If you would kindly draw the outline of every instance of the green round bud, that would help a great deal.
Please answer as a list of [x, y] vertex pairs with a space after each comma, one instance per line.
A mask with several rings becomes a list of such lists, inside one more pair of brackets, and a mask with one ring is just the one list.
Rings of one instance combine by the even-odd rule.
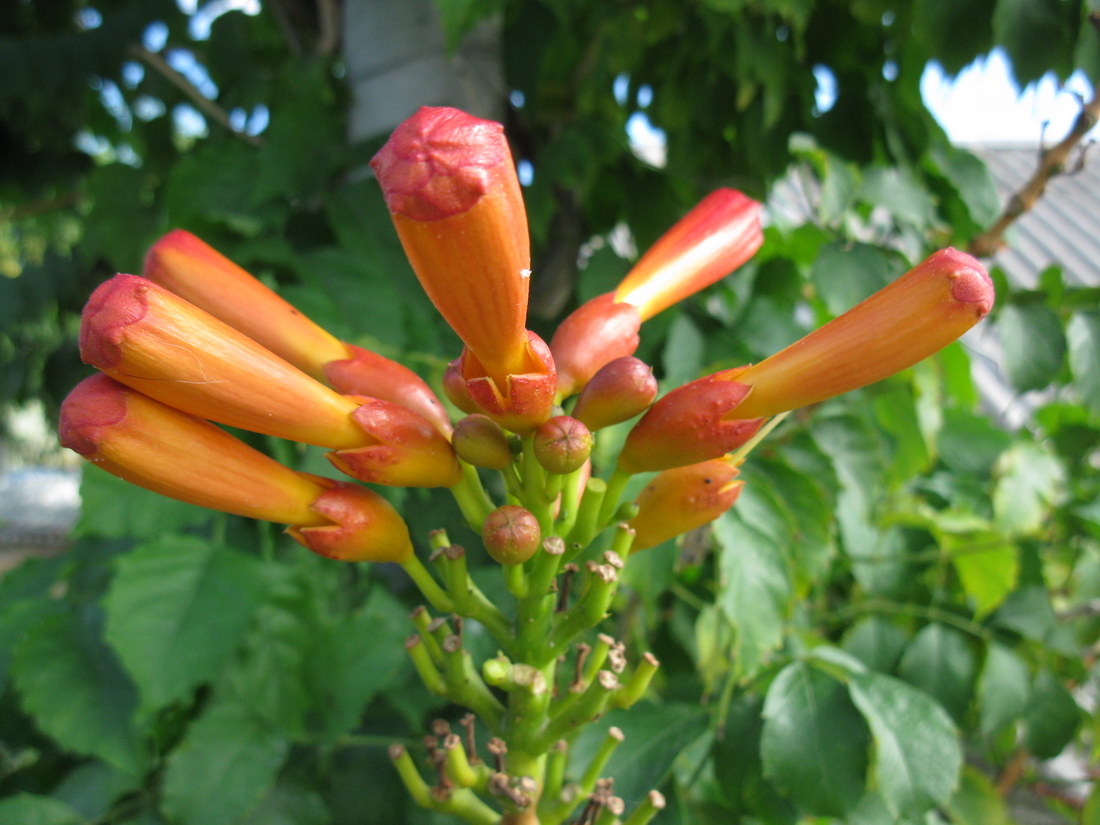
[[513, 457], [510, 443], [503, 429], [489, 417], [482, 414], [471, 414], [456, 423], [452, 436], [452, 444], [457, 455], [463, 460], [477, 467], [499, 470], [505, 470], [510, 464]]
[[486, 550], [493, 559], [504, 565], [514, 565], [521, 564], [531, 558], [539, 548], [541, 541], [541, 531], [536, 517], [529, 511], [517, 505], [505, 505], [491, 512], [482, 526], [482, 537]]
[[593, 448], [593, 437], [588, 427], [576, 418], [563, 415], [552, 418], [538, 427], [534, 433], [533, 448], [536, 459], [547, 471], [556, 474], [567, 474], [578, 470], [587, 460]]

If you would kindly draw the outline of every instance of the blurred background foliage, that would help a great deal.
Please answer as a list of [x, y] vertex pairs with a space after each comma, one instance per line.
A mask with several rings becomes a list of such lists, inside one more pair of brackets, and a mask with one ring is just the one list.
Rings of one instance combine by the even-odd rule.
[[[884, 383], [792, 416], [748, 462], [743, 497], [712, 529], [636, 557], [609, 630], [665, 663], [650, 703], [611, 719], [628, 734], [611, 767], [628, 802], [659, 783], [672, 799], [660, 822], [725, 825], [741, 819], [779, 825], [813, 817], [857, 823], [1100, 821], [1098, 793], [1087, 796], [1100, 748], [1097, 653], [1100, 628], [1100, 292], [1052, 268], [1026, 289], [995, 270], [999, 302], [987, 325], [1000, 370], [966, 342]], [[525, 175], [535, 262], [532, 328], [546, 334], [572, 306], [613, 286], [636, 255], [711, 188], [733, 185], [770, 204], [765, 246], [754, 261], [718, 286], [647, 323], [641, 352], [667, 388], [707, 372], [761, 358], [849, 307], [937, 247], [966, 246], [1002, 209], [982, 162], [949, 142], [922, 102], [918, 81], [930, 60], [954, 73], [995, 46], [1006, 49], [1020, 84], [1079, 68], [1100, 81], [1100, 49], [1083, 0], [694, 0], [438, 0], [434, 9], [451, 50], [488, 24], [503, 78], [495, 94]], [[167, 501], [88, 468], [81, 488], [84, 510], [66, 554], [27, 562], [0, 578], [0, 823], [142, 825], [356, 825], [437, 821], [406, 803], [384, 754], [389, 742], [417, 742], [433, 716], [455, 716], [418, 686], [401, 650], [414, 594], [388, 570], [345, 567], [309, 557], [268, 526]], [[415, 284], [365, 164], [385, 135], [349, 139], [348, 53], [335, 0], [274, 0], [244, 7], [153, 0], [1, 0], [0, 34], [0, 405], [41, 401], [50, 413], [84, 373], [74, 344], [81, 305], [96, 284], [118, 271], [138, 272], [147, 246], [172, 227], [192, 231], [269, 283], [334, 334], [401, 360], [435, 382], [458, 346]], [[427, 528], [445, 526], [460, 543], [475, 542], [443, 495], [392, 490], [423, 548]], [[1026, 420], [1008, 427], [974, 375], [979, 366], [1028, 404]], [[662, 162], [632, 150], [626, 124], [640, 112], [665, 136]], [[315, 450], [254, 438], [285, 462], [321, 473], [327, 465]], [[819, 111], [815, 67], [835, 79], [836, 101]], [[598, 745], [598, 731], [577, 741], [577, 754]]]

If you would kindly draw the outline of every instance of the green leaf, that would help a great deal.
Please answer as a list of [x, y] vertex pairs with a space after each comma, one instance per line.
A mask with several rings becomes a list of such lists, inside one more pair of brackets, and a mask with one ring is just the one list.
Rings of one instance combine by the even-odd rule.
[[783, 560], [783, 548], [771, 537], [746, 523], [731, 510], [714, 522], [714, 535], [721, 549], [720, 561], [721, 583], [717, 602], [735, 630], [734, 661], [738, 672], [746, 676], [755, 673], [764, 662], [769, 653], [780, 645], [791, 598], [791, 586]]
[[958, 721], [963, 718], [971, 695], [977, 668], [974, 654], [965, 638], [960, 632], [940, 623], [932, 623], [925, 626], [916, 636], [906, 649], [899, 666], [899, 676], [931, 696]]
[[1100, 413], [1100, 333], [1100, 311], [1079, 312], [1071, 318], [1067, 329], [1070, 366], [1074, 376], [1074, 385], [1086, 405], [1095, 413]]
[[1049, 669], [1043, 668], [1037, 675], [1032, 688], [1031, 697], [1023, 717], [1025, 746], [1037, 759], [1051, 759], [1058, 755], [1072, 740], [1082, 720], [1083, 714], [1073, 697], [1058, 678]]
[[831, 244], [822, 248], [810, 271], [810, 279], [830, 314], [834, 316], [842, 314], [892, 281], [903, 271], [899, 256], [881, 248], [865, 244]]
[[[1001, 211], [1001, 201], [995, 187], [993, 177], [981, 159], [969, 151], [945, 143], [931, 148], [931, 157], [950, 185], [954, 187], [967, 209], [974, 224], [979, 227], [985, 227], [992, 224]], [[946, 4], [920, 4], [924, 6], [933, 6], [947, 10], [956, 7], [958, 3]]]
[[878, 789], [891, 812], [896, 816], [918, 817], [930, 809], [947, 801], [956, 787], [962, 756], [955, 728], [946, 712], [926, 694], [904, 682], [882, 674], [869, 672], [853, 675], [848, 683], [852, 699], [870, 727], [875, 744], [875, 762], [873, 772]]
[[860, 198], [872, 206], [881, 206], [888, 210], [896, 220], [913, 225], [919, 229], [924, 229], [932, 223], [934, 215], [934, 205], [930, 195], [908, 170], [897, 167], [876, 167], [867, 171], [860, 189]]
[[604, 740], [609, 726], [619, 727], [625, 735], [624, 744], [615, 750], [603, 774], [615, 777], [615, 793], [626, 801], [627, 810], [633, 809], [649, 791], [658, 787], [669, 771], [676, 756], [705, 732], [708, 719], [707, 709], [695, 704], [666, 703], [661, 705], [642, 704], [630, 709], [613, 711], [598, 723], [584, 727], [570, 751], [570, 763], [575, 775], [579, 775], [589, 763]]
[[951, 821], [957, 825], [1012, 825], [1013, 820], [1009, 816], [1003, 799], [990, 779], [974, 767], [967, 765], [963, 770], [960, 787], [946, 807]]
[[164, 781], [164, 808], [172, 819], [180, 825], [228, 825], [235, 822], [257, 805], [271, 787], [288, 751], [288, 742], [252, 714], [249, 708], [237, 703], [223, 701], [213, 705], [190, 727], [183, 741], [168, 759]]
[[866, 729], [843, 684], [805, 662], [794, 662], [782, 670], [768, 689], [763, 711], [764, 721], [761, 748], [765, 775], [801, 807], [816, 815], [842, 816], [854, 807], [864, 794], [864, 779], [868, 763], [867, 748], [869, 741]]
[[988, 646], [984, 663], [977, 687], [979, 720], [981, 730], [985, 735], [991, 736], [1021, 716], [1027, 704], [1030, 692], [1030, 679], [1027, 664], [1013, 650], [992, 641]]
[[183, 697], [198, 684], [212, 679], [240, 640], [263, 597], [265, 584], [260, 563], [253, 557], [191, 537], [171, 536], [145, 545], [122, 557], [117, 563], [115, 577], [104, 604], [107, 614], [106, 637], [139, 687], [144, 709], [159, 709]]
[[166, 533], [208, 522], [212, 516], [211, 511], [171, 499], [128, 483], [89, 463], [83, 464], [80, 492], [82, 503], [81, 516], [75, 528], [76, 536], [97, 536], [107, 538], [154, 538]]
[[982, 617], [997, 607], [1016, 588], [1019, 572], [1019, 556], [1017, 548], [997, 532], [970, 534], [945, 534], [940, 537], [941, 548], [949, 556], [967, 595], [974, 603], [976, 616]]
[[1100, 825], [1100, 783], [1094, 783], [1092, 791], [1082, 810], [1080, 825]]
[[665, 373], [665, 383], [669, 386], [679, 386], [698, 377], [701, 370], [704, 351], [704, 340], [702, 334], [687, 314], [677, 314], [669, 331], [662, 357]]
[[887, 673], [892, 672], [900, 657], [908, 641], [907, 634], [891, 621], [879, 616], [868, 616], [860, 620], [845, 633], [842, 643], [842, 648], [865, 664], [870, 669]]
[[996, 524], [1004, 532], [1018, 535], [1038, 532], [1045, 525], [1049, 509], [1061, 499], [1065, 478], [1065, 470], [1061, 462], [1042, 445], [1020, 441], [1000, 456], [996, 469], [997, 478], [993, 492], [993, 502]]
[[1062, 367], [1066, 352], [1066, 340], [1059, 317], [1044, 303], [1033, 301], [1026, 303], [1011, 303], [1002, 309], [997, 320], [997, 330], [1003, 354], [1003, 367], [1012, 385], [1019, 391], [1041, 389], [1053, 381]]
[[377, 693], [395, 682], [407, 662], [403, 642], [408, 633], [408, 611], [404, 605], [381, 587], [374, 589], [365, 605], [349, 617], [340, 617], [315, 635], [313, 645], [304, 662], [304, 672], [312, 697], [313, 724], [325, 737], [336, 738], [355, 727], [364, 708]]
[[1011, 444], [1013, 438], [1009, 434], [994, 427], [988, 417], [974, 414], [968, 410], [949, 409], [944, 412], [944, 424], [939, 436], [939, 452], [941, 460], [951, 469], [958, 472], [966, 472], [982, 475], [988, 475], [1000, 454]]
[[1018, 85], [1022, 87], [1040, 79], [1042, 75], [1053, 68], [1059, 76], [1064, 77], [1072, 70], [1072, 49], [1076, 27], [1077, 4], [1064, 3], [1059, 0], [998, 0], [993, 18], [993, 30], [995, 42], [1004, 46], [1010, 57], [1013, 74]]
[[0, 822], [22, 825], [83, 825], [85, 818], [77, 811], [62, 801], [49, 797], [22, 792], [0, 800]]
[[133, 723], [133, 715], [137, 705], [136, 691], [111, 650], [101, 639], [97, 614], [86, 611], [51, 616], [29, 632], [17, 650], [12, 665], [12, 675], [24, 708], [34, 719], [38, 727], [65, 748], [78, 753], [96, 755], [126, 773], [138, 774], [145, 762], [142, 744]]

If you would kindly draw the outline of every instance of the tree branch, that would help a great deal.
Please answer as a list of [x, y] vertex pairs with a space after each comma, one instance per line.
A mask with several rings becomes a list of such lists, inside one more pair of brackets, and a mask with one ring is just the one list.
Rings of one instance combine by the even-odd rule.
[[255, 147], [262, 146], [262, 139], [233, 128], [226, 111], [204, 95], [184, 76], [173, 68], [159, 55], [139, 45], [134, 44], [129, 47], [130, 53], [159, 73], [180, 90], [202, 113], [222, 126], [238, 138]]
[[[1100, 119], [1100, 83], [1093, 90], [1092, 99], [1086, 103], [1082, 101], [1082, 107], [1070, 130], [1060, 142], [1050, 149], [1041, 151], [1039, 164], [1029, 181], [1009, 199], [1008, 205], [992, 227], [971, 240], [968, 251], [978, 257], [989, 257], [1004, 245], [1003, 234], [1022, 215], [1034, 207], [1042, 196], [1049, 180], [1065, 171], [1071, 154], [1086, 135]], [[1091, 12], [1089, 20], [1100, 35], [1100, 12]]]

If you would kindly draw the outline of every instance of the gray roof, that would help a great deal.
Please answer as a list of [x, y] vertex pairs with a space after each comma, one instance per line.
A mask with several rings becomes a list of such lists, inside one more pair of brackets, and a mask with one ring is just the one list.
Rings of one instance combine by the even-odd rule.
[[[1036, 286], [1039, 274], [1050, 265], [1061, 265], [1066, 284], [1100, 286], [1100, 157], [1088, 158], [1080, 170], [1059, 175], [1049, 180], [1045, 193], [1033, 209], [1023, 214], [1006, 233], [1006, 247], [997, 252], [990, 262], [1003, 268], [1013, 286], [1028, 288]], [[1035, 145], [1009, 145], [973, 145], [966, 148], [980, 157], [988, 166], [1003, 204], [1023, 187], [1039, 164], [1039, 148]]]

